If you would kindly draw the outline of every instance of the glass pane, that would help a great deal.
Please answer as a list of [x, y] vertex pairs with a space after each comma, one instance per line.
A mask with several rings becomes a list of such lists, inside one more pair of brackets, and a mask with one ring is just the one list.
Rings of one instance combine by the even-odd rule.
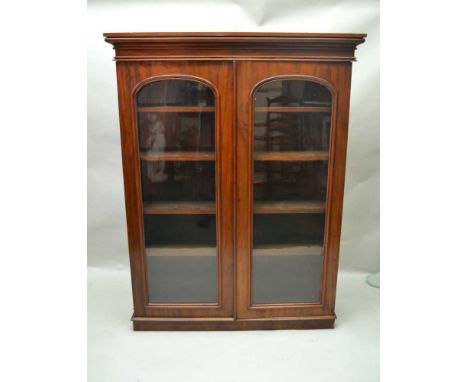
[[176, 215], [154, 215], [145, 215], [145, 235], [148, 275], [148, 285], [149, 301], [155, 303], [190, 303], [217, 302], [217, 272], [216, 243], [216, 220], [215, 215], [190, 215], [186, 214]]
[[214, 113], [210, 112], [140, 112], [138, 115], [140, 149], [145, 152], [150, 151], [162, 152], [171, 151], [178, 151], [191, 152], [195, 151], [210, 152], [214, 152]]
[[142, 189], [144, 202], [154, 202], [171, 201], [176, 202], [187, 201], [207, 201], [215, 203], [215, 165], [214, 161], [174, 161], [170, 160], [146, 161], [141, 161]]
[[145, 238], [149, 303], [214, 303], [218, 301], [217, 247], [216, 236], [215, 129], [214, 97], [211, 89], [199, 82], [188, 80], [162, 80], [147, 85], [141, 89], [137, 95], [138, 123]]
[[255, 113], [255, 149], [259, 151], [328, 151], [330, 123], [330, 117], [329, 113], [310, 112], [280, 112], [280, 108], [276, 108], [268, 112], [263, 111]]
[[255, 161], [254, 168], [254, 197], [256, 201], [265, 201], [269, 200], [274, 201], [324, 201], [326, 196], [328, 163], [327, 161], [312, 161], [306, 162], [292, 161]]
[[255, 106], [331, 106], [331, 95], [328, 89], [322, 85], [312, 81], [296, 80], [274, 80], [264, 84], [255, 92]]
[[275, 80], [262, 85], [254, 94], [254, 189], [252, 302], [256, 304], [293, 303], [319, 303], [322, 279], [323, 251], [331, 114], [331, 94], [327, 88], [317, 83], [303, 80]]
[[214, 106], [214, 96], [212, 91], [205, 85], [201, 82], [175, 79], [169, 80], [162, 80], [151, 83], [142, 88], [137, 95], [137, 102], [139, 106]]

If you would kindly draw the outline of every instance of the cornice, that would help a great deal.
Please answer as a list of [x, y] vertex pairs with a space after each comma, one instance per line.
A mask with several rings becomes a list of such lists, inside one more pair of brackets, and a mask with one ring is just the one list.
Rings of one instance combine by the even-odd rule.
[[275, 59], [333, 61], [355, 61], [354, 52], [357, 46], [365, 41], [366, 34], [308, 33], [246, 33], [242, 32], [232, 33], [169, 33], [104, 33], [105, 41], [113, 45], [116, 52], [115, 60], [120, 61], [138, 61], [180, 59], [199, 59], [216, 60], [243, 59], [266, 60]]

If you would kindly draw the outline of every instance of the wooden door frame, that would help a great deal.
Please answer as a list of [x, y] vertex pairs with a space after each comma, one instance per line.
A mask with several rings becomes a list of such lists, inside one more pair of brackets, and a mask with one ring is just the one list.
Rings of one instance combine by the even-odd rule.
[[[219, 63], [195, 61], [181, 62], [182, 61], [166, 62], [145, 61], [147, 62], [117, 62], [117, 71], [123, 168], [128, 237], [134, 308], [134, 319], [152, 317], [233, 317], [234, 313], [234, 213], [233, 209], [234, 187], [233, 115], [234, 95], [232, 62]], [[170, 78], [179, 79], [197, 80], [207, 85], [213, 90], [215, 99], [215, 141], [216, 217], [218, 273], [218, 304], [159, 304], [149, 303], [147, 283], [142, 198], [137, 116], [135, 96], [139, 89], [151, 82]]]
[[[237, 133], [236, 144], [237, 155], [236, 172], [236, 239], [237, 263], [236, 314], [239, 319], [257, 319], [279, 317], [297, 317], [334, 315], [339, 250], [345, 174], [347, 137], [351, 74], [351, 62], [277, 62], [243, 61], [236, 64]], [[253, 305], [251, 301], [252, 291], [252, 256], [253, 202], [253, 94], [260, 85], [275, 79], [288, 79], [308, 79], [324, 85], [331, 91], [333, 99], [332, 105], [328, 171], [327, 198], [322, 277], [321, 298], [319, 303], [262, 304]]]

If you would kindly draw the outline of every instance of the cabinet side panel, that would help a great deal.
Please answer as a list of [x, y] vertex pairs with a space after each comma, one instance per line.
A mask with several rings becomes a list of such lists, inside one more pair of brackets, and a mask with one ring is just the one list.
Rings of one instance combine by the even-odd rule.
[[144, 315], [144, 309], [145, 283], [144, 247], [143, 226], [140, 218], [141, 214], [141, 197], [140, 174], [138, 150], [138, 139], [137, 132], [133, 125], [131, 111], [131, 94], [132, 90], [129, 86], [128, 67], [132, 63], [116, 62], [117, 73], [120, 127], [122, 155], [122, 161], [124, 181], [126, 211], [128, 240], [134, 309], [135, 315]]
[[333, 155], [330, 162], [330, 169], [331, 169], [329, 182], [330, 186], [329, 194], [330, 206], [328, 220], [328, 234], [326, 246], [328, 257], [325, 271], [327, 275], [325, 289], [326, 291], [324, 303], [330, 312], [334, 312], [335, 305], [340, 244], [344, 190], [345, 178], [349, 114], [351, 75], [352, 63], [342, 63], [335, 66], [330, 73], [332, 81], [335, 85], [338, 93], [337, 100], [336, 126], [334, 138], [331, 140], [332, 144], [331, 151]]

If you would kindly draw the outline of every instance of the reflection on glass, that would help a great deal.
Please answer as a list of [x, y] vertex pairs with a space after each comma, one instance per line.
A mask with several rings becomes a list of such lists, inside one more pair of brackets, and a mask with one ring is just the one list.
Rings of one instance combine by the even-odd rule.
[[207, 86], [200, 82], [194, 81], [175, 79], [157, 81], [149, 84], [140, 90], [137, 96], [137, 100], [138, 106], [214, 106], [214, 99], [213, 92]]
[[288, 161], [255, 161], [254, 168], [254, 197], [256, 201], [268, 200], [283, 201], [303, 200], [306, 201], [325, 201], [326, 196], [328, 163], [327, 161], [308, 161], [310, 162]]
[[331, 117], [331, 94], [327, 88], [315, 82], [295, 79], [289, 80], [274, 80], [264, 84], [254, 93], [254, 190], [252, 303], [257, 304], [296, 303], [312, 303], [320, 301], [322, 277], [323, 247]]
[[322, 85], [311, 81], [284, 79], [286, 80], [276, 80], [265, 83], [256, 91], [254, 98], [255, 102], [255, 106], [331, 106], [331, 95], [328, 89]]
[[215, 120], [213, 91], [198, 81], [170, 79], [153, 82], [143, 87], [137, 94], [138, 123], [146, 253], [149, 302], [164, 304], [212, 303], [218, 302], [217, 289], [218, 282], [217, 263], [215, 188]]
[[255, 113], [255, 149], [259, 151], [328, 151], [330, 123], [330, 117], [328, 113], [303, 113], [283, 112], [259, 112]]
[[214, 152], [214, 113], [208, 112], [147, 112], [137, 114], [140, 134], [140, 149], [145, 152], [163, 152], [180, 151], [189, 152], [193, 151]]
[[215, 303], [217, 299], [217, 282], [216, 231], [216, 215], [172, 214], [154, 214], [145, 216], [145, 235], [148, 275], [148, 283], [149, 301], [156, 303]]
[[187, 201], [210, 201], [214, 203], [215, 199], [215, 174], [214, 170], [215, 166], [214, 161], [160, 161], [142, 161], [141, 166], [143, 193], [143, 198], [144, 202], [172, 201], [176, 202]]

